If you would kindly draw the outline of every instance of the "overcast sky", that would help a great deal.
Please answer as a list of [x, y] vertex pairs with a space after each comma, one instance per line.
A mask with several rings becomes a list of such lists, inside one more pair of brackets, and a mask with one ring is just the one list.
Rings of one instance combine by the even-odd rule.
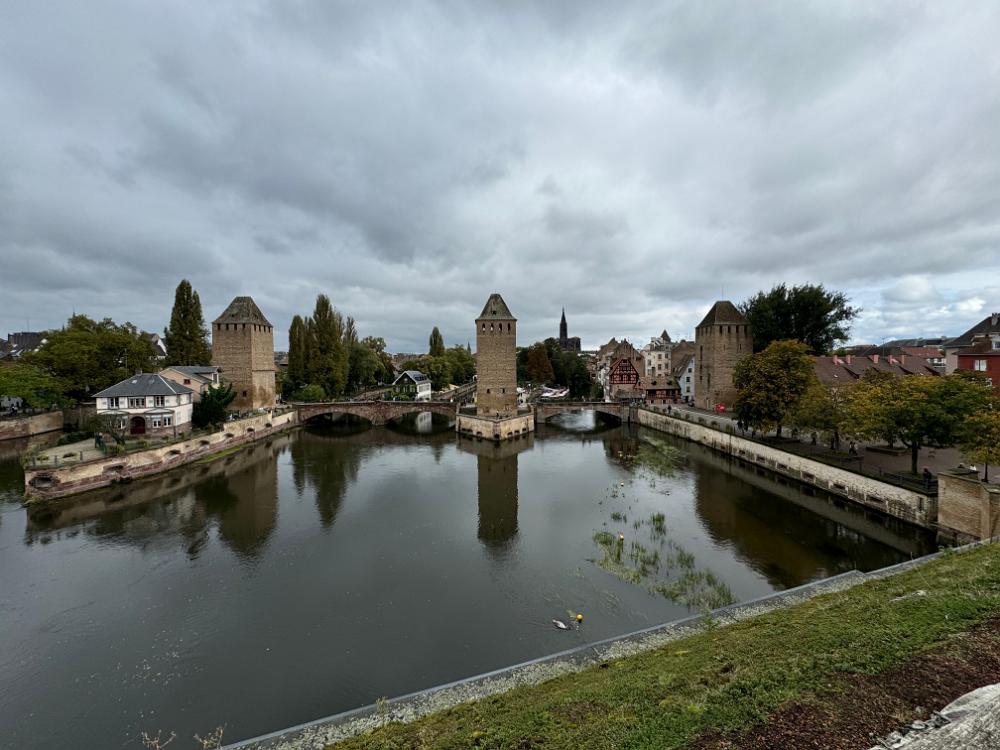
[[642, 343], [665, 327], [674, 338], [688, 337], [715, 298], [738, 300], [778, 282], [813, 282], [844, 291], [863, 309], [853, 340], [959, 333], [1000, 307], [1000, 8], [997, 2], [598, 2], [407, 3], [393, 2], [47, 2], [6, 0], [0, 15], [0, 332], [59, 326], [74, 310], [162, 331], [180, 278], [192, 280], [210, 322], [236, 294], [251, 294], [276, 327], [276, 346], [284, 348], [291, 315], [308, 312], [321, 291], [367, 335], [383, 335], [392, 351], [424, 351], [431, 326], [439, 325], [448, 345], [474, 340], [474, 319], [491, 291], [499, 290], [520, 322], [519, 344], [556, 334], [561, 306], [586, 348], [616, 336]]

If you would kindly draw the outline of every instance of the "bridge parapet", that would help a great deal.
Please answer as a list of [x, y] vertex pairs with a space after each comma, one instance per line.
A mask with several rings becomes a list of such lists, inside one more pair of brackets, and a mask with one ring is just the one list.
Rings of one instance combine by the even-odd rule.
[[375, 426], [382, 426], [393, 420], [398, 419], [408, 414], [428, 412], [442, 415], [451, 418], [455, 418], [457, 409], [455, 403], [448, 401], [393, 401], [377, 400], [375, 401], [349, 401], [298, 403], [292, 404], [299, 414], [300, 423], [316, 417], [328, 414], [348, 414], [366, 419]]

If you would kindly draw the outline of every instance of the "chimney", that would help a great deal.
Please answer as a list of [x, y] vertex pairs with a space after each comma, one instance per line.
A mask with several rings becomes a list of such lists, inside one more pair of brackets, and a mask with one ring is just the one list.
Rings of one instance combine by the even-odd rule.
[[905, 353], [900, 355], [899, 360], [901, 364], [905, 364], [906, 362], [906, 357], [907, 355]]
[[845, 357], [846, 363], [848, 365], [852, 365], [853, 355], [849, 354], [848, 353]]
[[879, 361], [879, 354], [870, 354], [870, 359], [873, 363], [877, 364]]
[[834, 354], [832, 360], [833, 358], [833, 363], [836, 365], [841, 365], [842, 363], [841, 359], [835, 354]]
[[995, 312], [991, 314], [991, 327], [996, 328], [1000, 322], [1000, 313]]

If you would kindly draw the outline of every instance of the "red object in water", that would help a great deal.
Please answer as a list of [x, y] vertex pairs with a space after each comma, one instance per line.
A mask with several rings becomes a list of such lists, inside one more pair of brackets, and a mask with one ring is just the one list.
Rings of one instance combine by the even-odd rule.
[[726, 408], [724, 404], [717, 404], [715, 407], [715, 412], [720, 414], [725, 412]]

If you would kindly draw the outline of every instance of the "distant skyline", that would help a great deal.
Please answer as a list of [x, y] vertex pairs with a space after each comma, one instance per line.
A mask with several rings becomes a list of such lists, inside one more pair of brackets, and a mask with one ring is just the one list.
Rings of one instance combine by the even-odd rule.
[[1000, 306], [1000, 4], [810, 1], [618, 3], [559, 0], [539, 4], [271, 2], [264, 0], [152, 5], [113, 0], [37, 4], [13, 0], [0, 27], [0, 104], [6, 117], [0, 147], [0, 333], [59, 327], [73, 311], [163, 332], [179, 279], [192, 281], [209, 322], [238, 294], [252, 295], [275, 326], [276, 348], [285, 348], [292, 314], [310, 314], [317, 292], [356, 319], [361, 335], [382, 335], [392, 351], [424, 351], [435, 324], [449, 345], [474, 341], [473, 320], [491, 291], [501, 292], [519, 321], [520, 345], [556, 335], [563, 306], [571, 332], [590, 350], [613, 336], [642, 344], [665, 328], [674, 339], [689, 337], [714, 300], [739, 301], [776, 283], [822, 283], [863, 308], [851, 341], [959, 334]]

